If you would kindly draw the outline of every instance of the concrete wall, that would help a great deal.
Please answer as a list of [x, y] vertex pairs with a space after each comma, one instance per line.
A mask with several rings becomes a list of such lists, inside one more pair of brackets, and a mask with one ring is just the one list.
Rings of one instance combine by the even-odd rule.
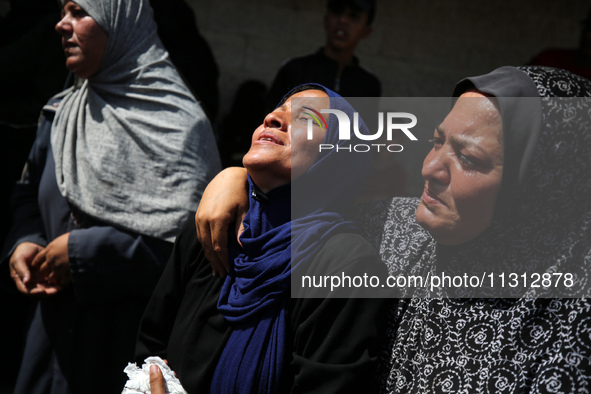
[[[377, 74], [382, 81], [384, 96], [440, 96], [449, 95], [456, 81], [465, 76], [485, 73], [499, 66], [524, 64], [535, 54], [548, 47], [577, 47], [581, 24], [591, 5], [588, 0], [412, 0], [378, 0], [378, 9], [372, 35], [361, 43], [357, 52], [363, 64]], [[195, 12], [200, 30], [211, 45], [220, 68], [221, 114], [227, 111], [238, 84], [247, 79], [258, 79], [270, 84], [278, 68], [286, 58], [311, 53], [324, 43], [322, 22], [325, 6], [325, 0], [187, 0]]]

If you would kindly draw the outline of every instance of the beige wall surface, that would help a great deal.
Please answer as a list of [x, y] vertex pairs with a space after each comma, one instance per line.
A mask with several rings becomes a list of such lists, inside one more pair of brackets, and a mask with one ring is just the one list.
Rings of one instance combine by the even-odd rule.
[[[577, 48], [582, 27], [582, 22], [587, 16], [591, 2], [585, 0], [377, 0], [377, 11], [371, 36], [361, 42], [356, 51], [362, 65], [374, 72], [381, 79], [384, 97], [438, 97], [451, 95], [455, 83], [463, 77], [483, 74], [503, 65], [523, 65], [542, 50], [549, 48]], [[323, 18], [326, 0], [187, 0], [195, 13], [200, 30], [211, 46], [220, 69], [220, 118], [227, 113], [239, 83], [249, 79], [257, 79], [269, 85], [281, 64], [287, 59], [312, 53], [324, 44]], [[408, 193], [420, 196], [424, 182], [420, 174], [423, 159], [430, 148], [425, 137], [418, 144], [405, 147], [405, 153], [395, 157], [405, 168], [409, 177]]]
[[[482, 74], [502, 65], [522, 65], [543, 49], [550, 47], [577, 47], [582, 22], [591, 6], [589, 0], [419, 0], [377, 0], [377, 12], [372, 35], [360, 43], [357, 53], [363, 65], [375, 73], [382, 80], [384, 96], [444, 96], [450, 94], [456, 81], [465, 76]], [[324, 43], [323, 19], [325, 0], [186, 0], [195, 12], [200, 30], [211, 46], [220, 68], [221, 115], [226, 112], [238, 85], [248, 79], [257, 79], [270, 84], [278, 68], [286, 59], [311, 53]]]

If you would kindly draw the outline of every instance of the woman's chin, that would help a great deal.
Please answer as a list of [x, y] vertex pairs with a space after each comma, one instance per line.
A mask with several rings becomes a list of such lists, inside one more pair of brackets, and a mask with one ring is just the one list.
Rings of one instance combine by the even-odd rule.
[[462, 242], [456, 239], [454, 229], [450, 228], [449, 223], [446, 224], [442, 218], [438, 216], [432, 211], [422, 202], [421, 202], [417, 208], [415, 216], [418, 224], [424, 229], [440, 244], [451, 246], [461, 244]]
[[283, 175], [275, 173], [269, 173], [268, 169], [261, 171], [257, 171], [257, 169], [253, 169], [253, 171], [247, 168], [247, 171], [251, 177], [254, 183], [259, 189], [265, 193], [276, 188], [290, 183], [290, 179], [289, 172], [287, 175], [283, 174]]
[[434, 223], [437, 219], [436, 215], [421, 201], [418, 206], [415, 214], [416, 220], [419, 225], [425, 229], [430, 232], [429, 228], [430, 229], [434, 227]]

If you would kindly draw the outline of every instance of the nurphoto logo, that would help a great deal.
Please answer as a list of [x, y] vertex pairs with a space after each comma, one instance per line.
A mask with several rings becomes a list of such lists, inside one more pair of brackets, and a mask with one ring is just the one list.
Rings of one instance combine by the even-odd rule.
[[[358, 139], [364, 141], [375, 141], [381, 138], [384, 132], [384, 116], [386, 119], [386, 141], [393, 141], [393, 130], [401, 130], [411, 141], [417, 141], [415, 135], [409, 130], [417, 125], [417, 119], [415, 115], [405, 112], [378, 112], [378, 131], [374, 134], [362, 134], [359, 130], [359, 115], [356, 111], [353, 115], [353, 132]], [[324, 118], [321, 114], [332, 114], [336, 116], [339, 127], [339, 140], [351, 140], [351, 121], [345, 112], [335, 109], [321, 109], [319, 114], [319, 112], [308, 107], [303, 107], [312, 113], [306, 113], [312, 118], [308, 120], [307, 129], [307, 139], [312, 141], [313, 133], [313, 123], [316, 122], [321, 128], [328, 129], [327, 124]], [[336, 149], [336, 151], [359, 152], [367, 152], [371, 150], [375, 150], [379, 152], [383, 149], [389, 152], [402, 152], [403, 146], [399, 144], [373, 143], [371, 144], [358, 144], [343, 146], [328, 144], [319, 144], [319, 151]], [[399, 123], [406, 118], [407, 122]]]

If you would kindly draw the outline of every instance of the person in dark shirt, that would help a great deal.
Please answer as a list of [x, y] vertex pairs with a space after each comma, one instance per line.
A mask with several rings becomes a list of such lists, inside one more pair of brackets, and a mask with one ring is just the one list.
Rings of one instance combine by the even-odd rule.
[[303, 83], [314, 82], [325, 86], [345, 97], [381, 97], [381, 83], [376, 76], [361, 66], [359, 60], [354, 54], [356, 48], [360, 40], [369, 36], [372, 30], [371, 25], [375, 15], [375, 0], [329, 0], [327, 4], [327, 11], [323, 21], [326, 32], [326, 39], [325, 46], [321, 48], [315, 53], [305, 56], [291, 59], [284, 63], [278, 72], [271, 86], [268, 97], [267, 106], [272, 109], [282, 97], [285, 92]]

